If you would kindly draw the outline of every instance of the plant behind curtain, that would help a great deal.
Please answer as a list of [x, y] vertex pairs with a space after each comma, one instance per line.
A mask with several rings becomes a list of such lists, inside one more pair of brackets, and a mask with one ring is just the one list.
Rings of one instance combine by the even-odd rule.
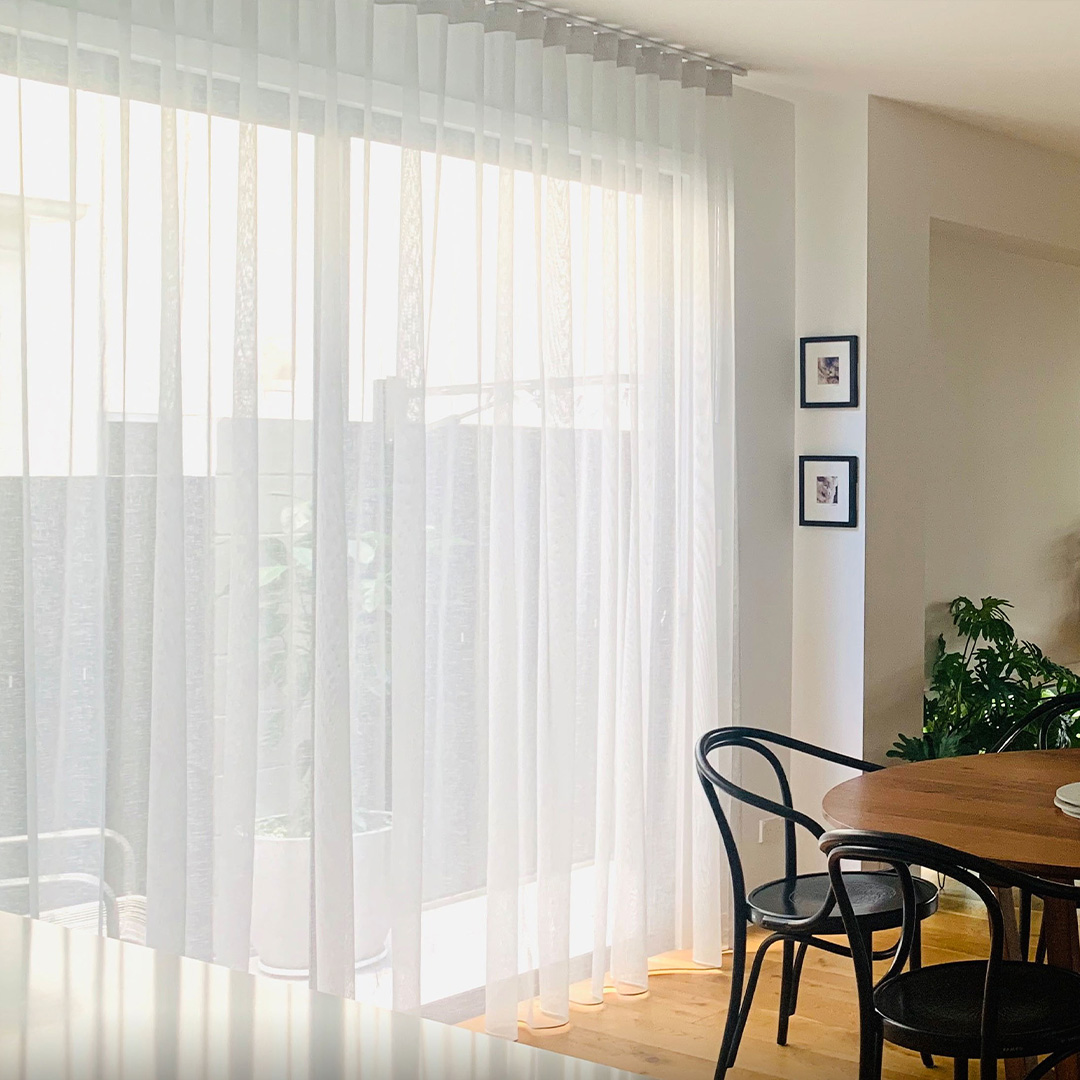
[[76, 6], [8, 0], [0, 8], [0, 853], [0, 904], [245, 969], [307, 974], [320, 990], [376, 995], [408, 1010], [484, 985], [489, 1029], [513, 1037], [521, 998], [536, 1025], [567, 1020], [570, 981], [588, 976], [597, 1001], [609, 971], [623, 990], [645, 989], [649, 953], [677, 946], [718, 964], [723, 910], [718, 847], [691, 774], [694, 736], [731, 718], [733, 441], [726, 96], [731, 79], [696, 63], [503, 4], [154, 0]]

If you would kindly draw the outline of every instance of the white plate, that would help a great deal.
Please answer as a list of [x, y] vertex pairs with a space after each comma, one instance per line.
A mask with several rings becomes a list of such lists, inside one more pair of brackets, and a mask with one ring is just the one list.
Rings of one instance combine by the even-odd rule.
[[1055, 806], [1068, 816], [1075, 818], [1080, 820], [1080, 808], [1074, 807], [1063, 803], [1055, 799]]
[[1080, 781], [1061, 786], [1055, 794], [1055, 801], [1061, 802], [1080, 809]]

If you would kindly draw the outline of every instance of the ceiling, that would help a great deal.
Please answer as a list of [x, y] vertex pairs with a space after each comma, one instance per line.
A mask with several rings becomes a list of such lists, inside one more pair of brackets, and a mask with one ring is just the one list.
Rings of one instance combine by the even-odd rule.
[[753, 72], [746, 84], [763, 90], [800, 87], [834, 91], [861, 91], [915, 103], [976, 124], [1080, 156], [1080, 0], [553, 0], [550, 6], [585, 15], [747, 66]]

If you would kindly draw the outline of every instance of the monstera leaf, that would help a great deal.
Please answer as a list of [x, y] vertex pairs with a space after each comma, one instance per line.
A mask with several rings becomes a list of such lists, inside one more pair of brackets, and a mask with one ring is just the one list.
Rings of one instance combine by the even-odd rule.
[[[1017, 639], [1007, 612], [1012, 603], [1001, 598], [987, 597], [977, 604], [967, 597], [957, 597], [948, 608], [963, 646], [958, 650], [948, 650], [944, 636], [939, 637], [928, 689], [924, 698], [923, 735], [914, 738], [901, 734], [887, 756], [913, 761], [988, 751], [1021, 719], [1047, 698], [1080, 690], [1080, 676], [1047, 658], [1038, 645]], [[1080, 713], [1066, 722], [1065, 738], [1069, 738], [1074, 727], [1080, 730]]]

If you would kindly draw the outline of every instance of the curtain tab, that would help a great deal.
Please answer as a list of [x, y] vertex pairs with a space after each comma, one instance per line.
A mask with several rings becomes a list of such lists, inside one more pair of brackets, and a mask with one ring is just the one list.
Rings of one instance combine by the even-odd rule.
[[476, 18], [475, 5], [468, 0], [420, 0], [417, 9], [418, 15], [433, 14], [441, 15], [453, 21], [466, 17]]
[[524, 40], [545, 40], [545, 24], [546, 20], [543, 14], [537, 11], [524, 11], [519, 16], [519, 26], [517, 32], [518, 38]]
[[620, 39], [615, 33], [597, 33], [594, 39], [594, 59], [599, 62], [613, 62], [617, 61]]
[[620, 39], [618, 44], [617, 65], [620, 67], [637, 67], [640, 48], [636, 42], [630, 39]]
[[680, 56], [666, 52], [661, 52], [658, 69], [661, 80], [677, 81], [681, 82], [683, 75], [683, 62]]
[[706, 84], [707, 69], [704, 61], [684, 60], [682, 64], [682, 83], [685, 88], [705, 88]]
[[520, 27], [521, 13], [513, 3], [496, 2], [488, 5], [485, 11], [485, 26], [490, 31], [502, 31], [516, 33]]
[[638, 73], [644, 75], [653, 75], [658, 74], [659, 70], [661, 51], [658, 47], [645, 46], [638, 49], [637, 64]]
[[582, 54], [592, 56], [595, 50], [596, 32], [588, 26], [573, 25], [569, 30], [569, 39], [567, 45], [567, 54]]
[[449, 23], [454, 24], [478, 23], [482, 25], [484, 21], [484, 6], [476, 0], [441, 0], [447, 9], [446, 13]]
[[568, 47], [570, 34], [570, 26], [564, 19], [557, 17], [544, 17], [544, 47]]
[[731, 96], [733, 83], [732, 72], [718, 69], [709, 69], [705, 85], [707, 96]]

